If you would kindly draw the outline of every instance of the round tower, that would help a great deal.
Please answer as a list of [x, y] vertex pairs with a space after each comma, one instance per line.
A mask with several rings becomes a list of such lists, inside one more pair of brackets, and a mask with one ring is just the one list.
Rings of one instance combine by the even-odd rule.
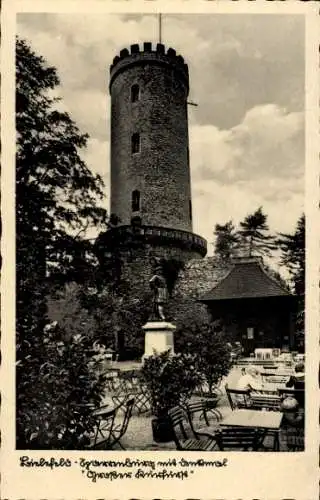
[[114, 59], [110, 69], [109, 89], [111, 97], [111, 215], [112, 226], [107, 232], [100, 235], [97, 241], [97, 250], [102, 260], [111, 248], [124, 249], [125, 253], [129, 251], [130, 259], [124, 259], [127, 265], [125, 271], [132, 277], [135, 273], [150, 275], [147, 269], [146, 256], [150, 255], [183, 261], [204, 256], [207, 250], [206, 240], [192, 232], [192, 211], [189, 157], [187, 101], [189, 90], [189, 76], [188, 67], [182, 56], [176, 54], [175, 50], [158, 43], [154, 49], [151, 43], [145, 42], [141, 48], [138, 44], [131, 45], [130, 50], [124, 48]]
[[152, 44], [146, 41], [141, 49], [138, 44], [131, 45], [130, 50], [124, 48], [114, 59], [110, 69], [111, 121], [111, 212], [119, 218], [119, 228], [130, 225], [133, 220], [138, 220], [142, 231], [152, 239], [153, 229], [158, 232], [153, 236], [163, 236], [164, 241], [170, 239], [173, 246], [176, 240], [180, 240], [179, 249], [184, 241], [188, 249], [203, 257], [206, 253], [206, 240], [192, 233], [192, 211], [189, 157], [187, 101], [189, 90], [189, 76], [188, 67], [183, 58], [172, 48], [166, 50], [164, 45], [158, 43], [154, 50]]
[[153, 52], [151, 43], [144, 43], [142, 52], [139, 45], [132, 45], [130, 52], [125, 48], [114, 60], [110, 70], [111, 118], [111, 212], [118, 216], [122, 224], [130, 224], [132, 216], [139, 216], [143, 225], [159, 226], [192, 231], [192, 218], [188, 139], [187, 100], [189, 85], [188, 68], [181, 56], [177, 56], [173, 48], [165, 52], [165, 47], [160, 43]]

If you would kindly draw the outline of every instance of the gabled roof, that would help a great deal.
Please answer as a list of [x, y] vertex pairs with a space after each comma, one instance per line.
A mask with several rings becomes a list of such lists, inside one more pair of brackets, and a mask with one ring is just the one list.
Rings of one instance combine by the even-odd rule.
[[281, 296], [291, 296], [290, 292], [279, 283], [275, 279], [268, 275], [262, 264], [262, 259], [258, 257], [253, 257], [247, 258], [241, 257], [233, 260], [234, 265], [228, 273], [213, 289], [198, 299], [202, 302], [209, 302], [219, 300], [225, 300], [247, 298], [278, 297]]

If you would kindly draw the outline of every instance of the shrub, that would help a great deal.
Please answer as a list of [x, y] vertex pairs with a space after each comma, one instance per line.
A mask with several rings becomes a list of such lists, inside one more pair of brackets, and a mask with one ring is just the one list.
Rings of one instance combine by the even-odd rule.
[[220, 323], [218, 322], [211, 323], [207, 322], [198, 323], [194, 322], [193, 324], [186, 325], [177, 332], [177, 338], [176, 347], [181, 353], [192, 355], [197, 369], [203, 376], [209, 387], [209, 392], [212, 392], [214, 386], [220, 382], [222, 377], [228, 374], [232, 364], [230, 353], [230, 347], [228, 346], [227, 339]]
[[197, 369], [192, 355], [184, 354], [172, 355], [169, 350], [162, 353], [151, 356], [145, 359], [141, 374], [144, 381], [150, 391], [152, 412], [156, 417], [163, 417], [167, 415], [168, 410], [179, 404], [184, 399], [190, 397], [195, 388], [201, 381], [201, 375]]
[[80, 449], [85, 448], [89, 441], [88, 434], [93, 428], [93, 422], [90, 417], [92, 410], [100, 406], [105, 388], [105, 379], [101, 371], [102, 358], [97, 353], [91, 340], [79, 334], [68, 335], [54, 323], [46, 327], [42, 338], [38, 343], [41, 349], [43, 362], [39, 365], [36, 358], [36, 349], [30, 350], [31, 355], [17, 362], [17, 375], [20, 387], [17, 397], [17, 449]]

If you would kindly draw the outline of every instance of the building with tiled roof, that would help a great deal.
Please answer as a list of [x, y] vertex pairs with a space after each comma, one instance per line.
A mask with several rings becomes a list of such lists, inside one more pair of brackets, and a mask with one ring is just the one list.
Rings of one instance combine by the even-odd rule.
[[257, 257], [240, 257], [232, 260], [233, 266], [226, 272], [224, 277], [209, 290], [201, 295], [198, 300], [207, 306], [213, 318], [222, 320], [227, 334], [235, 341], [239, 341], [243, 346], [245, 354], [250, 354], [256, 348], [267, 348], [294, 349], [294, 314], [296, 297], [291, 294], [289, 290], [267, 273], [263, 266], [262, 259]]

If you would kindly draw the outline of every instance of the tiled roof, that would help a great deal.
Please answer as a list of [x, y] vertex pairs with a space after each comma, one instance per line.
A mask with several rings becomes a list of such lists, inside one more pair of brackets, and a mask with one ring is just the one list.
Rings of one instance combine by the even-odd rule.
[[235, 261], [234, 266], [228, 273], [213, 289], [202, 296], [199, 300], [205, 302], [220, 300], [247, 298], [272, 297], [281, 296], [287, 296], [292, 295], [285, 288], [274, 279], [269, 276], [262, 266], [261, 261], [257, 258], [240, 259]]

